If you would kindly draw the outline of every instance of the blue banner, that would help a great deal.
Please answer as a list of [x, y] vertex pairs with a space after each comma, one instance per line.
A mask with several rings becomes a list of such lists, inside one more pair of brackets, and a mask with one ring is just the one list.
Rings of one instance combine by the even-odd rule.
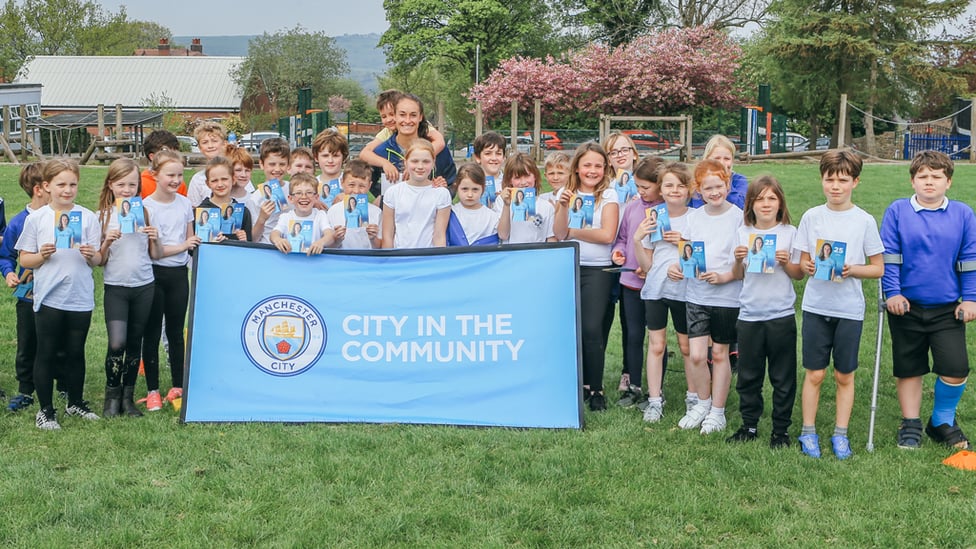
[[328, 252], [319, 256], [284, 254], [268, 247], [242, 244], [201, 245], [194, 258], [187, 365], [182, 417], [185, 422], [368, 422], [559, 428], [582, 428], [576, 245], [565, 244], [382, 253]]

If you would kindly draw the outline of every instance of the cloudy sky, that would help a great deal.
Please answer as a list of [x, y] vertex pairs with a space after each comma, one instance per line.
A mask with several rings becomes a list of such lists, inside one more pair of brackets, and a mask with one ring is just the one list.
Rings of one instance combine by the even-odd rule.
[[253, 0], [238, 0], [234, 2], [220, 2], [193, 0], [167, 0], [163, 2], [147, 2], [143, 0], [101, 0], [102, 7], [115, 13], [124, 4], [130, 19], [154, 21], [168, 27], [175, 36], [255, 35], [293, 27], [299, 24], [312, 31], [324, 31], [327, 35], [382, 33], [387, 27], [382, 0]]

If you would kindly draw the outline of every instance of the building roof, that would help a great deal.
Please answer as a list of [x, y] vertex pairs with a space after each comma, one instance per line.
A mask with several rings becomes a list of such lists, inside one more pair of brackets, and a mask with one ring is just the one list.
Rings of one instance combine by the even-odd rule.
[[242, 92], [232, 78], [231, 71], [244, 61], [243, 57], [188, 56], [170, 57], [127, 56], [38, 56], [28, 61], [17, 80], [18, 83], [39, 83], [43, 85], [42, 110], [92, 110], [99, 104], [113, 106], [120, 103], [127, 109], [140, 109], [165, 97], [177, 111], [222, 111], [235, 112], [241, 110]]

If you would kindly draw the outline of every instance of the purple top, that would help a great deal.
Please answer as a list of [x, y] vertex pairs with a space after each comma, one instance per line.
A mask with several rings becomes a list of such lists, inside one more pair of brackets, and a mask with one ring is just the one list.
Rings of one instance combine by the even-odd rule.
[[[624, 207], [616, 240], [611, 251], [619, 251], [624, 254], [626, 259], [623, 267], [637, 269], [638, 262], [633, 251], [631, 240], [636, 229], [646, 216], [646, 209], [661, 204], [664, 200], [658, 200], [654, 202], [646, 202], [639, 196], [635, 199], [630, 201]], [[631, 271], [624, 271], [620, 277], [620, 284], [638, 290], [643, 286], [644, 280]]]

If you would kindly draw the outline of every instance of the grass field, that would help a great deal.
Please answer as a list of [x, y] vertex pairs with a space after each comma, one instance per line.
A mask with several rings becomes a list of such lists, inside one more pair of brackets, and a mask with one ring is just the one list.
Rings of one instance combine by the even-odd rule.
[[[212, 547], [534, 546], [539, 547], [601, 546], [886, 547], [970, 547], [976, 544], [976, 473], [947, 468], [939, 463], [952, 452], [926, 441], [919, 452], [898, 451], [893, 441], [899, 414], [890, 372], [888, 335], [884, 348], [875, 453], [865, 452], [876, 328], [875, 283], [866, 282], [867, 308], [850, 437], [856, 456], [841, 463], [828, 453], [819, 462], [802, 456], [798, 449], [770, 451], [768, 408], [755, 445], [727, 445], [723, 439], [739, 426], [737, 396], [730, 396], [728, 431], [707, 437], [675, 427], [683, 409], [684, 374], [673, 365], [666, 375], [665, 391], [670, 397], [662, 424], [644, 425], [638, 411], [615, 408], [600, 414], [587, 413], [584, 431], [517, 430], [387, 425], [181, 425], [171, 408], [142, 418], [90, 422], [62, 417], [62, 432], [41, 432], [32, 424], [36, 407], [17, 415], [0, 413], [0, 547], [119, 547], [123, 546]], [[815, 163], [737, 165], [746, 176], [772, 172], [783, 182], [795, 224], [806, 209], [823, 201]], [[891, 199], [911, 194], [906, 165], [867, 165], [853, 200], [879, 219]], [[100, 412], [106, 340], [99, 291], [88, 344], [87, 397]], [[15, 340], [13, 298], [0, 302], [0, 387], [10, 393], [16, 390], [13, 363]], [[16, 184], [18, 167], [0, 165], [0, 192], [11, 218], [26, 200]], [[950, 197], [976, 204], [976, 166], [958, 166]], [[105, 168], [83, 168], [81, 204], [93, 207]], [[833, 425], [833, 382], [825, 382], [818, 425], [823, 439]], [[615, 327], [608, 352], [606, 384], [616, 388], [620, 365], [619, 333]], [[959, 408], [959, 423], [976, 437], [976, 407], [971, 388]], [[923, 410], [931, 405], [931, 383], [928, 379]], [[798, 434], [800, 411], [797, 401], [792, 435]], [[240, 274], [241, 280], [261, 276], [257, 270]]]

